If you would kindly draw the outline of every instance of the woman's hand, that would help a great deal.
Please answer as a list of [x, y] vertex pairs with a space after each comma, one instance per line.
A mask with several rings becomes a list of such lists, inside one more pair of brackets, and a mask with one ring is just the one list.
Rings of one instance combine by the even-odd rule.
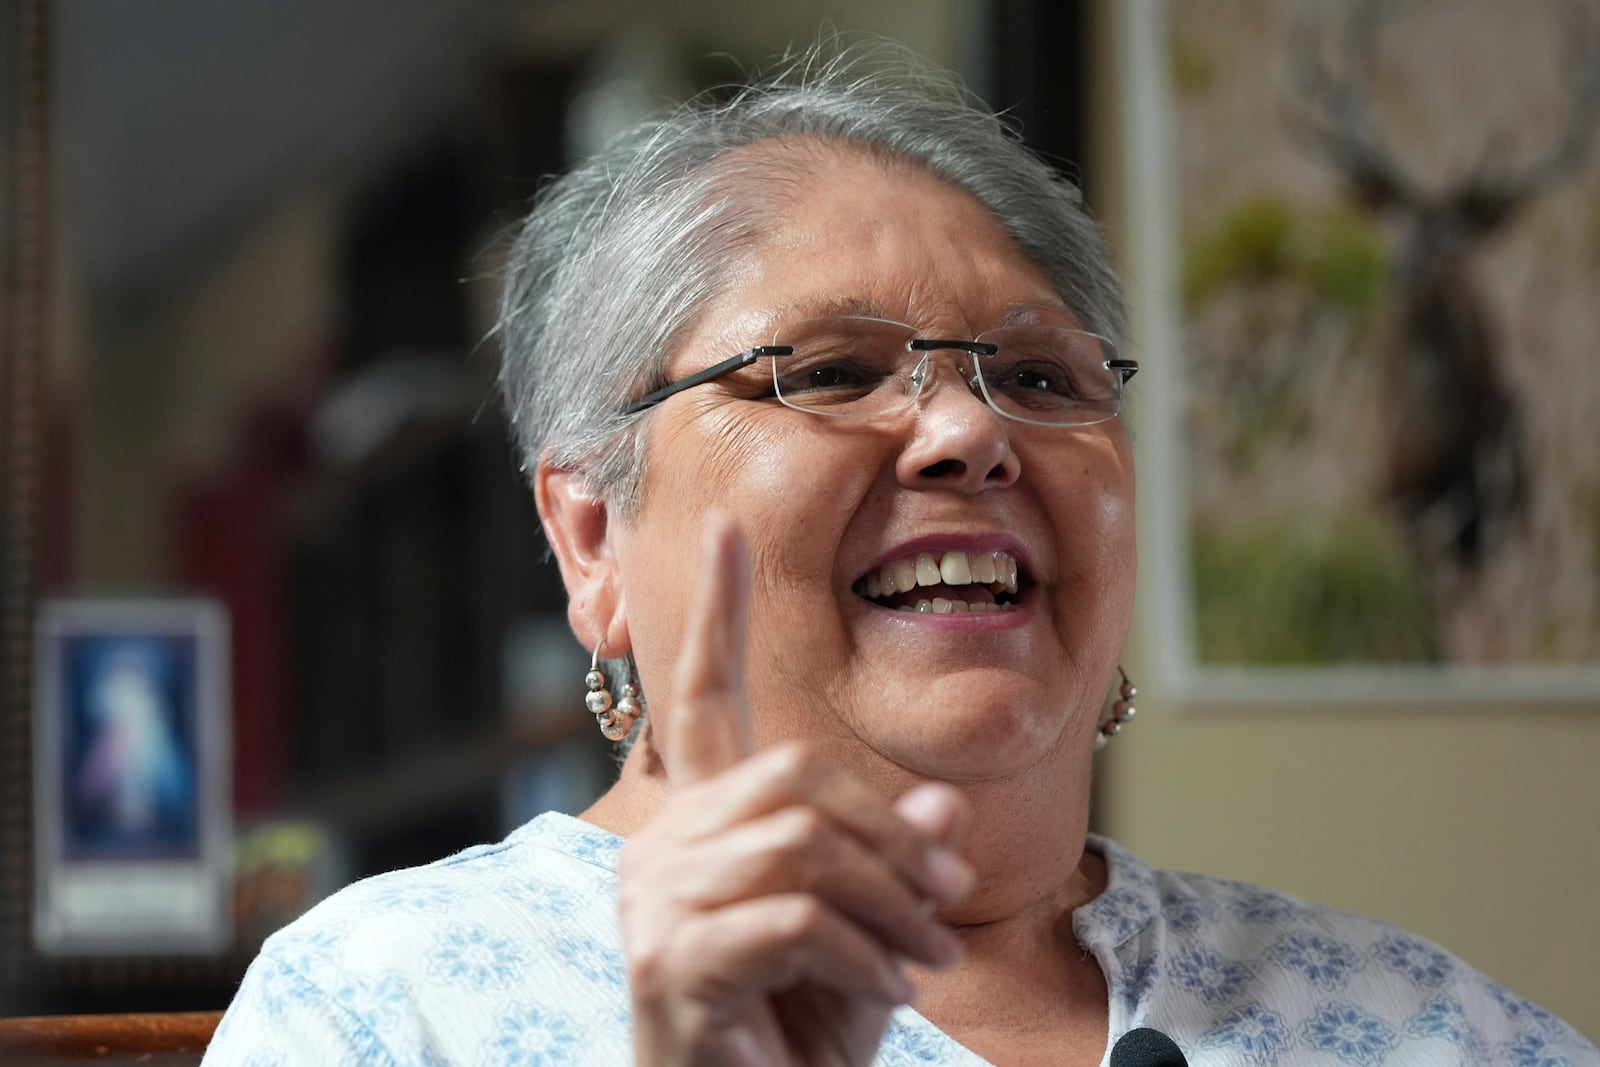
[[662, 756], [672, 785], [660, 814], [624, 848], [619, 869], [622, 931], [630, 969], [637, 1061], [648, 1066], [866, 1064], [872, 1059], [893, 1007], [913, 997], [901, 962], [948, 965], [960, 954], [956, 936], [932, 915], [937, 906], [958, 901], [970, 888], [972, 873], [951, 851], [965, 811], [959, 794], [943, 785], [916, 786], [891, 806], [847, 773], [800, 746], [784, 746], [751, 756], [743, 688], [749, 566], [742, 540], [729, 520], [710, 521], [700, 591], [691, 609]]

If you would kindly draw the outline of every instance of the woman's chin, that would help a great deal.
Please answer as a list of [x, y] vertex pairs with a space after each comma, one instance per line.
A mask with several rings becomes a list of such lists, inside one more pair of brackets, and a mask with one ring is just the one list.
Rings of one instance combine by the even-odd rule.
[[923, 777], [958, 782], [997, 780], [1022, 774], [1044, 763], [1056, 764], [1062, 756], [1069, 758], [1074, 723], [1070, 710], [1023, 699], [996, 701], [993, 694], [965, 699], [958, 693], [930, 698], [926, 703], [881, 713], [860, 731], [868, 745], [895, 763]]

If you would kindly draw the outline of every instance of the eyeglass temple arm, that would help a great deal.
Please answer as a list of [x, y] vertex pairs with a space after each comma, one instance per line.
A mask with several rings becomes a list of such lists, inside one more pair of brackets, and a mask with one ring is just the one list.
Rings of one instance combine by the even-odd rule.
[[793, 355], [793, 347], [784, 345], [763, 345], [747, 350], [645, 395], [626, 406], [622, 414], [630, 415], [647, 409], [684, 390], [729, 374], [763, 356]]
[[1126, 384], [1138, 371], [1139, 365], [1136, 360], [1118, 358], [1107, 360], [1106, 365], [1107, 369], [1120, 375], [1122, 383]]

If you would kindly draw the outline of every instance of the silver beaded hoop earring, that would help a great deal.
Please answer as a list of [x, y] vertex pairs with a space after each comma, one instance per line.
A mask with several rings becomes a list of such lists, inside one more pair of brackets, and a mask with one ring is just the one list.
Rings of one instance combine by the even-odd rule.
[[607, 680], [599, 665], [599, 645], [592, 654], [590, 670], [585, 674], [585, 707], [594, 715], [603, 735], [609, 740], [617, 742], [627, 737], [643, 712], [634, 661], [631, 652], [625, 656], [627, 679], [621, 687], [614, 706], [612, 694], [607, 687]]
[[1132, 702], [1138, 691], [1119, 663], [1118, 670], [1121, 681], [1118, 692], [1118, 699], [1113, 703], [1110, 716], [1100, 725], [1095, 736], [1094, 745], [1096, 751], [1105, 747], [1109, 740], [1120, 732], [1123, 725], [1134, 717], [1136, 710]]

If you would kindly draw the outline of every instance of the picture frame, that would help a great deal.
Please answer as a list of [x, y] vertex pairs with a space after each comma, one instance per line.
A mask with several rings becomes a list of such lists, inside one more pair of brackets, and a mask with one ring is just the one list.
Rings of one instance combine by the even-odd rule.
[[[1465, 623], [1441, 607], [1439, 563], [1422, 555], [1416, 530], [1393, 503], [1396, 459], [1368, 441], [1393, 439], [1396, 355], [1409, 298], [1404, 277], [1424, 213], [1479, 176], [1484, 138], [1498, 138], [1509, 120], [1472, 113], [1427, 153], [1397, 161], [1395, 172], [1417, 171], [1415, 202], [1366, 211], [1320, 140], [1341, 135], [1312, 94], [1331, 83], [1345, 109], [1359, 89], [1338, 48], [1356, 35], [1337, 23], [1379, 10], [1365, 0], [1318, 5], [1226, 0], [1183, 6], [1154, 0], [1112, 6], [1124, 188], [1116, 225], [1131, 307], [1132, 354], [1143, 366], [1130, 419], [1140, 464], [1142, 627], [1159, 686], [1183, 705], [1220, 708], [1591, 704], [1600, 690], [1600, 610], [1582, 603], [1582, 590], [1600, 591], [1600, 551], [1585, 555], [1583, 537], [1600, 538], [1600, 495], [1583, 495], [1597, 474], [1580, 443], [1600, 416], [1600, 389], [1591, 384], [1578, 300], [1594, 279], [1564, 277], [1534, 294], [1518, 288], [1517, 263], [1537, 258], [1537, 242], [1561, 236], [1559, 209], [1600, 191], [1600, 150], [1514, 203], [1506, 230], [1458, 253], [1465, 293], [1452, 311], [1488, 324], [1504, 390], [1519, 410], [1520, 459], [1530, 485], [1504, 549], [1483, 539], [1456, 569], [1484, 588]], [[1357, 244], [1330, 284], [1359, 283], [1363, 320], [1350, 313], [1325, 365], [1277, 370], [1301, 392], [1289, 401], [1262, 388], [1263, 366], [1287, 347], [1281, 335], [1262, 334], [1261, 353], [1206, 332], [1230, 316], [1267, 318], [1293, 300], [1297, 327], [1316, 314], [1311, 302], [1271, 273], [1317, 225], [1328, 243]], [[1272, 459], [1235, 480], [1217, 474], [1223, 416], [1255, 432], [1227, 403], [1229, 378], [1258, 393], [1252, 419], [1308, 407], [1323, 421], [1299, 433], [1235, 435]], [[1223, 111], [1200, 133], [1187, 127], [1201, 111], [1185, 94], [1210, 77], [1253, 110], [1252, 122]], [[1173, 28], [1180, 17], [1190, 28], [1206, 23], [1264, 34], [1229, 54], [1205, 54], [1202, 41]], [[1560, 108], [1553, 119], [1523, 132], [1524, 173], [1565, 147]], [[1528, 339], [1531, 313], [1509, 314], [1534, 302], [1568, 350], [1553, 353]], [[1569, 367], [1560, 408], [1539, 390], [1544, 367]], [[1394, 39], [1372, 44], [1377, 74], [1413, 26], [1379, 27]], [[1304, 592], [1301, 601], [1258, 607], [1275, 585]], [[1197, 311], [1202, 280], [1232, 294]], [[1214, 255], [1220, 232], [1238, 237], [1246, 252]], [[1389, 140], [1411, 152], [1427, 138], [1399, 128]], [[1564, 26], [1517, 16], [1558, 43]], [[1379, 112], [1398, 90], [1374, 85], [1371, 112]], [[1323, 489], [1349, 505], [1317, 510]], [[1430, 49], [1472, 44], [1437, 33]], [[1184, 152], [1211, 153], [1211, 175]], [[1352, 422], [1343, 437], [1323, 429], [1337, 418]], [[1461, 556], [1459, 525], [1443, 542]], [[1245, 67], [1256, 70], [1259, 84], [1240, 88]], [[1392, 10], [1431, 17], [1426, 3]], [[1274, 511], [1265, 486], [1290, 501]], [[1438, 118], [1425, 98], [1411, 109]]]
[[45, 956], [218, 954], [231, 944], [231, 751], [229, 737], [227, 619], [221, 604], [203, 599], [54, 599], [41, 602], [35, 631], [34, 812], [35, 874], [34, 945]]

